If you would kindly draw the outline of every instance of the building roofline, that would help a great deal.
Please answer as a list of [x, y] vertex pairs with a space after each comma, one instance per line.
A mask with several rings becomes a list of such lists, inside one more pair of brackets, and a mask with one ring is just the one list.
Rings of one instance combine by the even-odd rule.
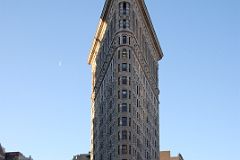
[[[94, 58], [96, 53], [97, 53], [101, 43], [102, 38], [106, 28], [105, 28], [107, 24], [106, 24], [105, 20], [110, 8], [113, 1], [114, 0], [106, 0], [100, 19], [100, 21], [98, 25], [96, 33], [94, 37], [93, 41], [89, 54], [88, 60], [88, 64], [92, 64], [93, 56]], [[163, 53], [158, 39], [155, 31], [150, 17], [145, 3], [143, 0], [136, 0], [138, 3], [143, 12], [144, 18], [147, 24], [147, 26], [153, 38], [153, 41], [157, 50], [158, 56], [158, 60], [161, 60], [163, 56]]]
[[150, 15], [147, 8], [146, 4], [145, 4], [144, 0], [137, 0], [142, 8], [143, 14], [145, 18], [147, 25], [147, 26], [149, 30], [151, 35], [152, 35], [154, 44], [155, 44], [159, 57], [159, 59], [157, 60], [161, 60], [163, 56], [163, 53], [161, 48], [160, 45], [158, 38], [151, 20]]
[[95, 50], [99, 49], [98, 47], [100, 44], [103, 37], [102, 37], [105, 31], [104, 28], [106, 27], [106, 23], [105, 20], [111, 4], [112, 0], [106, 0], [106, 2], [105, 2], [103, 10], [101, 14], [99, 23], [97, 29], [96, 33], [94, 37], [93, 41], [89, 54], [88, 60], [88, 64], [92, 64], [92, 60], [97, 51]]
[[179, 153], [178, 156], [179, 156], [181, 160], [184, 160], [183, 156]]

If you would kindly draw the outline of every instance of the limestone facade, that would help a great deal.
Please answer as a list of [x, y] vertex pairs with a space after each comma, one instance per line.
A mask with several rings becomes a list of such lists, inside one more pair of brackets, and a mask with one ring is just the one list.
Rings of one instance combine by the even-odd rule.
[[159, 98], [158, 75], [158, 61], [162, 59], [163, 55], [145, 4], [143, 0], [106, 0], [97, 31], [91, 48], [88, 62], [92, 67], [92, 79], [91, 134], [91, 160], [159, 160]]

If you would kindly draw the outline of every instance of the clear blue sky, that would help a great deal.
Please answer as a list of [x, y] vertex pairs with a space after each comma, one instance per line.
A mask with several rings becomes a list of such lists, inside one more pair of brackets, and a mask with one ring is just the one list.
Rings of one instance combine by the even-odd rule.
[[[27, 155], [32, 155], [35, 160], [69, 160], [74, 154], [88, 152], [90, 143], [90, 112], [91, 68], [87, 64], [87, 57], [105, 0], [0, 0], [0, 134], [0, 141], [7, 151], [20, 151]], [[200, 0], [196, 1], [190, 0], [146, 0], [148, 8], [165, 55], [160, 64], [161, 114], [160, 112], [161, 126], [161, 150], [172, 150], [173, 154], [182, 153], [186, 160], [218, 160], [235, 159], [239, 156], [240, 128], [240, 0]]]

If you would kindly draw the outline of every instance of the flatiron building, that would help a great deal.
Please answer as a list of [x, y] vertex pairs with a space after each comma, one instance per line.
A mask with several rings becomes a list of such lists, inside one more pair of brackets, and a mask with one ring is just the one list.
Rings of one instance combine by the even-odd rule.
[[92, 46], [90, 50], [88, 62], [92, 68], [91, 124], [91, 160], [159, 160], [159, 103], [158, 70], [158, 61], [162, 59], [163, 55], [147, 9], [144, 0], [106, 0], [100, 19], [96, 34], [94, 38]]

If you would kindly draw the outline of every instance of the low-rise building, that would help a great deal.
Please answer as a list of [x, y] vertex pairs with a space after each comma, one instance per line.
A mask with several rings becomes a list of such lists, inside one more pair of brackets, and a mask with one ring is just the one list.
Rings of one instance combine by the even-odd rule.
[[88, 154], [79, 154], [81, 155], [77, 155], [73, 157], [73, 160], [90, 160], [90, 155]]
[[7, 152], [5, 155], [5, 160], [34, 160], [30, 157], [28, 157], [28, 158], [23, 155], [22, 153], [18, 152]]
[[169, 151], [160, 151], [160, 160], [184, 160], [181, 154], [180, 153], [176, 156], [171, 156], [171, 152]]
[[0, 143], [0, 160], [5, 160], [5, 150], [1, 145]]
[[1, 145], [0, 143], [0, 160], [34, 160], [30, 157], [32, 156], [26, 157], [21, 153], [19, 152], [6, 152], [5, 150]]

